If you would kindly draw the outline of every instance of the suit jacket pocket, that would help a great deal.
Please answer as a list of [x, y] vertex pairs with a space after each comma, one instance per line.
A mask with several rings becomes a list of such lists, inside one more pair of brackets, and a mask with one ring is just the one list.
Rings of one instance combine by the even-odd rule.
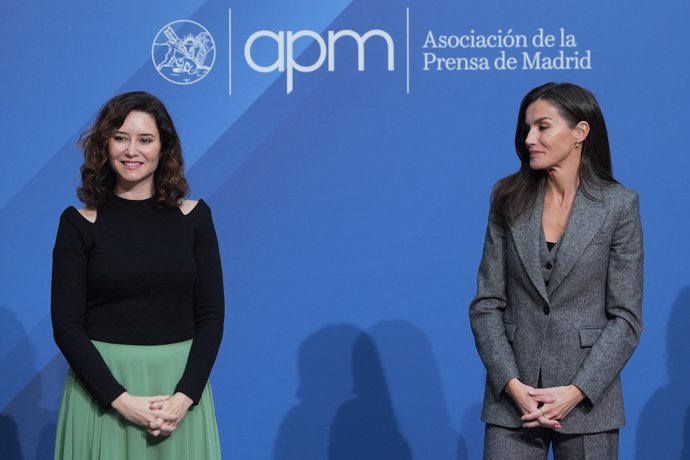
[[510, 343], [511, 342], [512, 342], [514, 338], [517, 325], [513, 322], [504, 320], [503, 323], [504, 323], [505, 331], [507, 337]]
[[592, 327], [583, 327], [579, 329], [580, 346], [583, 348], [587, 347], [591, 347], [596, 341], [604, 328]]

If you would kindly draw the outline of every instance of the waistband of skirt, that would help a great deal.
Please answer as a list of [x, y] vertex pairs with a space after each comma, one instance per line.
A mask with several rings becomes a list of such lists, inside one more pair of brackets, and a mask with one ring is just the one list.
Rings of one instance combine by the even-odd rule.
[[142, 345], [122, 344], [92, 340], [90, 341], [104, 357], [109, 356], [122, 356], [130, 359], [134, 358], [144, 360], [150, 357], [159, 359], [168, 356], [183, 355], [187, 355], [191, 347], [193, 339], [183, 341], [158, 345]]

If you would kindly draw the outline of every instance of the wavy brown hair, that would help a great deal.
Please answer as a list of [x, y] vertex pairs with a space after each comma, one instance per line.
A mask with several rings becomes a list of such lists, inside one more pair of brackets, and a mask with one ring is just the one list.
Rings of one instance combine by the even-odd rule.
[[148, 113], [154, 118], [160, 135], [161, 147], [158, 165], [154, 173], [154, 181], [158, 205], [166, 207], [178, 207], [181, 199], [189, 193], [189, 187], [184, 174], [184, 166], [180, 141], [172, 120], [167, 110], [159, 99], [148, 93], [140, 91], [121, 94], [110, 99], [100, 110], [93, 126], [81, 135], [79, 142], [84, 154], [84, 162], [81, 167], [82, 184], [77, 189], [77, 196], [89, 209], [96, 209], [108, 201], [115, 186], [115, 174], [109, 164], [108, 142], [122, 125], [131, 111], [138, 111]]
[[586, 121], [590, 127], [590, 131], [586, 139], [582, 142], [579, 172], [580, 184], [583, 192], [588, 198], [594, 199], [588, 189], [597, 184], [608, 184], [617, 183], [613, 176], [609, 142], [605, 121], [599, 105], [593, 94], [586, 89], [571, 83], [547, 83], [531, 90], [523, 99], [519, 109], [515, 137], [515, 148], [521, 164], [519, 171], [502, 179], [496, 185], [492, 193], [492, 206], [505, 223], [510, 224], [523, 212], [533, 204], [541, 181], [546, 175], [545, 171], [531, 169], [529, 164], [530, 156], [525, 140], [530, 130], [525, 121], [527, 107], [538, 100], [545, 100], [555, 107], [572, 129], [581, 121]]

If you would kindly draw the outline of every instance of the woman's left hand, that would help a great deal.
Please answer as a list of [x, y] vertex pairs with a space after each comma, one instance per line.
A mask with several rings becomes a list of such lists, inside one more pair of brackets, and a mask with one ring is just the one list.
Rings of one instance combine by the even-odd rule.
[[550, 420], [562, 421], [578, 404], [587, 397], [576, 385], [574, 385], [546, 388], [529, 389], [529, 395], [534, 397], [545, 396], [553, 397], [554, 401], [549, 403], [545, 403], [534, 412], [526, 415], [522, 416], [523, 427], [530, 428], [536, 427], [541, 425], [539, 419], [543, 417]]
[[180, 392], [177, 392], [167, 400], [153, 403], [151, 404], [150, 409], [154, 410], [161, 409], [169, 413], [177, 416], [175, 422], [161, 421], [163, 422], [159, 428], [153, 430], [149, 429], [149, 433], [155, 436], [159, 434], [165, 436], [170, 436], [176, 429], [182, 421], [189, 409], [193, 405], [193, 400], [186, 395]]

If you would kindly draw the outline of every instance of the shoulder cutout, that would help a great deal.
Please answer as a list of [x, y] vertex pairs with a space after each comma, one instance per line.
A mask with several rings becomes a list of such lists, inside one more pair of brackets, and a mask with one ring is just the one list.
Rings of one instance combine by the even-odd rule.
[[78, 208], [77, 210], [82, 216], [85, 219], [91, 223], [95, 223], [95, 222], [97, 218], [97, 211], [92, 209], [84, 208]]
[[182, 201], [179, 207], [180, 211], [185, 215], [188, 215], [197, 205], [199, 201], [197, 200], [182, 200]]

